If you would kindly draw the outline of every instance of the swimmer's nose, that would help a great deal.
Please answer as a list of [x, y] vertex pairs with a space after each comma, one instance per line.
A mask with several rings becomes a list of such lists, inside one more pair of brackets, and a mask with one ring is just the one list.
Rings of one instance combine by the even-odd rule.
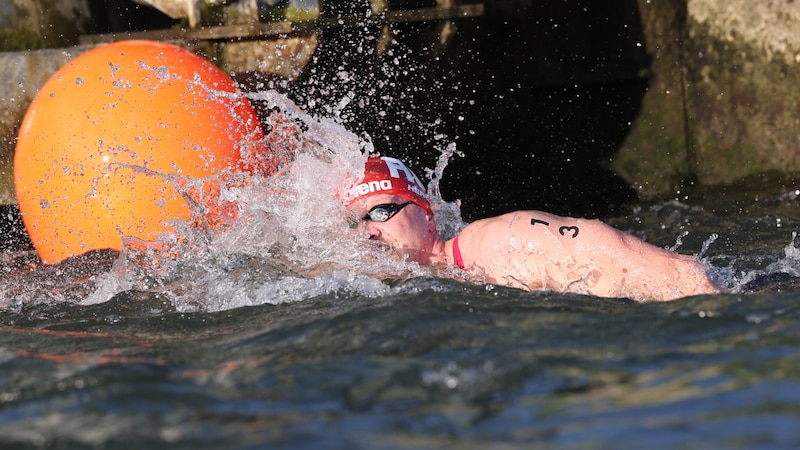
[[359, 230], [363, 231], [363, 232], [367, 233], [369, 239], [374, 240], [381, 240], [381, 233], [379, 228], [375, 226], [373, 222], [369, 221], [363, 221], [359, 223]]

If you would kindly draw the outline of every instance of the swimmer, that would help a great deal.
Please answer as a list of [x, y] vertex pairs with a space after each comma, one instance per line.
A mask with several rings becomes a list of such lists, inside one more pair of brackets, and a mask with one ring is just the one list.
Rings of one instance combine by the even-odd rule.
[[646, 301], [665, 301], [693, 295], [716, 293], [721, 291], [709, 278], [704, 265], [691, 256], [678, 254], [654, 246], [596, 220], [561, 217], [540, 211], [518, 211], [469, 223], [454, 239], [445, 241], [439, 236], [433, 213], [420, 180], [402, 161], [387, 157], [372, 157], [367, 160], [364, 178], [345, 191], [342, 198], [349, 215], [358, 221], [357, 227], [371, 240], [381, 241], [393, 248], [399, 258], [438, 268], [456, 267], [465, 272], [467, 279], [479, 284], [493, 284], [533, 291], [543, 290]]

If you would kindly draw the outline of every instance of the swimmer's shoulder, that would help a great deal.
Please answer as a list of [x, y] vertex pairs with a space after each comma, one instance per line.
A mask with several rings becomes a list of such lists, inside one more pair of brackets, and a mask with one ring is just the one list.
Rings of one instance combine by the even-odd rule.
[[521, 229], [528, 231], [527, 229], [536, 224], [547, 224], [552, 221], [561, 219], [551, 214], [538, 211], [527, 211], [517, 211], [506, 213], [496, 216], [477, 220], [468, 224], [461, 232], [458, 237], [460, 242], [464, 242], [485, 241], [489, 239], [496, 239], [501, 238], [510, 234], [518, 234]]
[[489, 230], [493, 231], [512, 230], [522, 229], [525, 230], [545, 229], [551, 225], [560, 225], [570, 224], [587, 221], [584, 219], [558, 216], [554, 214], [542, 211], [534, 210], [521, 210], [507, 213], [473, 222], [470, 226], [474, 225], [473, 230], [478, 231], [484, 231]]

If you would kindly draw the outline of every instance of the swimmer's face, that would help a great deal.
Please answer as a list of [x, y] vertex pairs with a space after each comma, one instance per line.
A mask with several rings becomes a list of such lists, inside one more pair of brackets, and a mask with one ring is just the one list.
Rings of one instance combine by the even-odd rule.
[[[423, 208], [414, 203], [410, 203], [403, 197], [382, 194], [359, 199], [348, 207], [348, 214], [358, 219], [358, 229], [366, 234], [369, 239], [383, 242], [392, 247], [399, 257], [423, 264], [429, 264], [431, 251], [436, 235], [436, 228], [432, 219]], [[390, 216], [386, 221], [370, 220], [366, 215], [372, 210], [373, 218], [380, 219]], [[388, 205], [381, 212], [372, 209], [378, 205]], [[407, 203], [407, 206], [399, 207]]]

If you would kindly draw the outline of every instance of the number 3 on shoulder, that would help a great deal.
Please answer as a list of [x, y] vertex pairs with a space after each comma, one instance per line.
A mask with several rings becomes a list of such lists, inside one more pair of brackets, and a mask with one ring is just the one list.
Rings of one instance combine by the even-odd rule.
[[[579, 227], [575, 226], [561, 226], [558, 230], [560, 235], [567, 237], [567, 235], [573, 239], [577, 238], [579, 231]], [[531, 227], [539, 224], [549, 227], [550, 223], [541, 219], [531, 218], [530, 221]]]

